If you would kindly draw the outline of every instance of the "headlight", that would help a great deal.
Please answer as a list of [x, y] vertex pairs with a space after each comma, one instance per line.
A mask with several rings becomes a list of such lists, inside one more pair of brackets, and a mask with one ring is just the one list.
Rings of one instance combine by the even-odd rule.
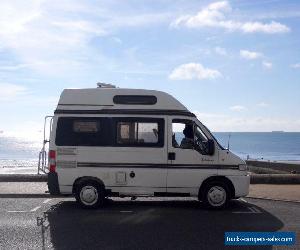
[[245, 164], [241, 164], [243, 165], [239, 165], [239, 170], [242, 171], [247, 171], [248, 169], [247, 165]]

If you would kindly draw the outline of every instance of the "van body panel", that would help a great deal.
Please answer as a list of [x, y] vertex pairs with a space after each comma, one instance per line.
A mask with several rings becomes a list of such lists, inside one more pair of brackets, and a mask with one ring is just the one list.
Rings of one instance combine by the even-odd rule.
[[[164, 92], [152, 90], [136, 89], [118, 89], [120, 88], [112, 89], [91, 88], [89, 89], [65, 89], [61, 94], [57, 108], [58, 109], [75, 110], [73, 109], [88, 110], [90, 109], [95, 110], [99, 110], [99, 108], [112, 109], [136, 109], [134, 110], [150, 109], [179, 110], [183, 110], [187, 111], [187, 108], [177, 100], [170, 95]], [[114, 97], [119, 95], [143, 95], [154, 96], [157, 98], [157, 102], [153, 105], [127, 104], [118, 104], [114, 102]]]
[[72, 194], [72, 190], [73, 186], [71, 185], [60, 185], [60, 193], [65, 195], [70, 194]]
[[[57, 171], [59, 178], [59, 184], [65, 187], [67, 191], [67, 187], [73, 185], [75, 180], [81, 177], [86, 176], [96, 177], [104, 183], [105, 187], [109, 188], [113, 192], [117, 192], [121, 194], [127, 194], [131, 193], [147, 195], [152, 195], [156, 192], [166, 192], [167, 158], [167, 136], [163, 136], [163, 145], [158, 147], [145, 147], [103, 146], [54, 146], [58, 152], [57, 157]], [[110, 118], [120, 120], [123, 118], [127, 120], [135, 119], [143, 121], [149, 121], [149, 119], [159, 119], [164, 121], [163, 126], [163, 133], [167, 135], [167, 121], [165, 121], [164, 116], [153, 116], [149, 117], [134, 115], [135, 116], [119, 115], [111, 115]], [[77, 120], [81, 120], [84, 118], [102, 118], [107, 117], [102, 115], [80, 115], [72, 116], [68, 115], [67, 117]], [[65, 115], [61, 115], [57, 118], [63, 118]], [[53, 120], [56, 124], [58, 119]], [[111, 136], [115, 136], [114, 132]]]
[[236, 176], [227, 176], [231, 181], [233, 183], [235, 190], [235, 198], [243, 197], [248, 195], [249, 194], [250, 176], [251, 175], [246, 175], [240, 176], [234, 175]]

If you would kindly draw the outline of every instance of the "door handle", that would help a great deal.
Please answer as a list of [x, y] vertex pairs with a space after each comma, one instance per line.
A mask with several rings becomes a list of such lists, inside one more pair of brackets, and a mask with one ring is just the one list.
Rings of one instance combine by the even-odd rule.
[[174, 156], [176, 156], [175, 152], [169, 152], [168, 155], [168, 160], [175, 160], [176, 157]]

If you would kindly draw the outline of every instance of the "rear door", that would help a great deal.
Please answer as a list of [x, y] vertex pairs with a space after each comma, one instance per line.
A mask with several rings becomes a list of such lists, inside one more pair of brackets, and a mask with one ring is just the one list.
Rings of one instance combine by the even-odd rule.
[[183, 117], [169, 117], [169, 131], [173, 131], [169, 134], [168, 147], [168, 164], [169, 164], [167, 176], [167, 192], [174, 193], [182, 193], [194, 195], [197, 195], [200, 186], [203, 180], [212, 175], [217, 175], [218, 154], [215, 151], [214, 155], [205, 155], [204, 151], [202, 151], [201, 146], [196, 146], [196, 141], [200, 142], [201, 141], [207, 140], [207, 136], [202, 132], [201, 127], [196, 124], [196, 120]]

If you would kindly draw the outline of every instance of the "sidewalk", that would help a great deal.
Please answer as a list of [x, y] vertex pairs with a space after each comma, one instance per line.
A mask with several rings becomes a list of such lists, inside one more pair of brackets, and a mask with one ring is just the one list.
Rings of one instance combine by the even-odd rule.
[[9, 167], [5, 168], [0, 168], [0, 175], [18, 175], [20, 174], [25, 175], [29, 174], [27, 175], [37, 174], [38, 170], [38, 168], [36, 167]]
[[[282, 200], [295, 201], [300, 202], [300, 185], [281, 185], [259, 184], [250, 185], [250, 194], [246, 197], [253, 198], [264, 198], [269, 199]], [[46, 191], [48, 192], [47, 183], [43, 182], [0, 182], [0, 197], [6, 197], [10, 195], [18, 196], [25, 195], [23, 196], [30, 195], [49, 195]]]
[[45, 194], [46, 191], [48, 191], [47, 183], [45, 182], [0, 182], [0, 196], [6, 194]]
[[289, 184], [282, 185], [262, 184], [253, 184], [251, 185], [250, 186], [250, 191], [248, 197], [257, 198], [264, 198], [268, 199], [281, 200], [296, 201], [300, 202], [300, 185], [287, 185]]

